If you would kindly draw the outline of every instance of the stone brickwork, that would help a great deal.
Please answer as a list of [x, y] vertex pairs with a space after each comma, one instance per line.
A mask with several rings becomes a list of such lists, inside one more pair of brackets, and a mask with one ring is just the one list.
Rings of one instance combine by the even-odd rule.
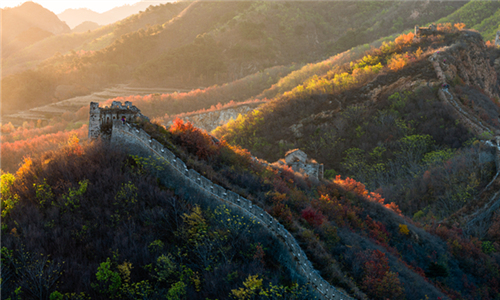
[[113, 101], [111, 107], [99, 107], [99, 103], [93, 102], [90, 103], [89, 121], [89, 140], [95, 139], [102, 135], [102, 130], [104, 127], [104, 125], [112, 126], [113, 122], [119, 120], [124, 119], [128, 121], [132, 121], [137, 119], [139, 117], [145, 118], [137, 107], [133, 106], [131, 102], [126, 101], [124, 106], [121, 102]]
[[437, 26], [434, 24], [433, 24], [428, 27], [423, 27], [415, 26], [415, 32], [414, 30], [415, 37], [420, 38], [420, 37], [435, 34], [437, 31]]
[[306, 153], [299, 149], [289, 150], [285, 155], [285, 159], [284, 160], [287, 165], [292, 168], [293, 171], [306, 174], [310, 176], [313, 176], [319, 179], [323, 179], [324, 170], [324, 166], [311, 159], [309, 159]]
[[123, 145], [125, 140], [128, 147], [139, 147], [152, 157], [158, 158], [166, 161], [169, 165], [170, 169], [184, 179], [188, 186], [212, 197], [234, 208], [244, 215], [253, 219], [269, 230], [269, 232], [282, 241], [288, 251], [294, 259], [296, 268], [308, 281], [312, 286], [324, 299], [347, 300], [352, 298], [332, 286], [320, 276], [319, 272], [315, 270], [310, 261], [293, 236], [288, 232], [286, 228], [264, 210], [247, 199], [212, 182], [194, 170], [187, 168], [184, 162], [141, 129], [136, 129], [130, 124], [115, 120], [113, 124], [111, 138], [111, 144]]

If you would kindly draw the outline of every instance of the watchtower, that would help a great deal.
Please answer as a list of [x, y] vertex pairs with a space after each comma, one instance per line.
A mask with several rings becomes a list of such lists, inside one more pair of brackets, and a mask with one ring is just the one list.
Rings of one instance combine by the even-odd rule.
[[437, 26], [434, 24], [432, 24], [428, 27], [419, 27], [417, 24], [415, 27], [415, 33], [414, 31], [415, 37], [420, 38], [420, 37], [435, 34], [437, 31]]
[[99, 103], [92, 102], [90, 103], [89, 126], [89, 140], [96, 139], [104, 133], [110, 134], [114, 120], [115, 121], [134, 121], [138, 118], [148, 118], [141, 114], [140, 110], [127, 100], [123, 106], [121, 102], [113, 101], [111, 107], [99, 107]]

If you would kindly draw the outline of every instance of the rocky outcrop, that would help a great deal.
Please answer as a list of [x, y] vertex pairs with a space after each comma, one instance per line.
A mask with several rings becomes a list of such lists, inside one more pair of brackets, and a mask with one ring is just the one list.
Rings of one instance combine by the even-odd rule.
[[450, 82], [454, 80], [457, 76], [461, 78], [466, 85], [472, 86], [481, 89], [490, 97], [499, 96], [496, 94], [497, 74], [495, 68], [490, 65], [489, 58], [486, 51], [486, 47], [479, 33], [471, 31], [464, 31], [455, 44], [436, 52], [436, 57], [437, 61], [440, 65], [446, 79]]
[[195, 126], [199, 128], [203, 129], [209, 132], [213, 130], [219, 126], [221, 126], [227, 123], [231, 120], [237, 119], [238, 115], [247, 113], [255, 109], [260, 103], [254, 103], [242, 105], [235, 106], [212, 111], [191, 114], [187, 115], [174, 116], [164, 125], [170, 126], [175, 118], [178, 117], [183, 120], [190, 122]]

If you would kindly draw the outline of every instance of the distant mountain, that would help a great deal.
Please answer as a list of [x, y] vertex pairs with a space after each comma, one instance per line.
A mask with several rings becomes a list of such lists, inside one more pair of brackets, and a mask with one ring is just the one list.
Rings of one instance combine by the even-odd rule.
[[[420, 1], [386, 2], [300, 2], [220, 2], [197, 1], [170, 3], [149, 7], [143, 12], [93, 32], [69, 36], [56, 36], [52, 41], [44, 40], [10, 58], [5, 64], [11, 76], [2, 87], [4, 95], [12, 105], [11, 109], [26, 108], [31, 105], [50, 102], [57, 85], [70, 85], [77, 82], [91, 89], [99, 89], [113, 84], [133, 81], [140, 85], [175, 86], [179, 87], [205, 86], [229, 82], [272, 66], [317, 61], [359, 45], [371, 42], [379, 38], [413, 28], [415, 24], [426, 24], [449, 14], [463, 6], [463, 2], [434, 3], [430, 6]], [[46, 93], [42, 98], [38, 89], [34, 89], [40, 82], [29, 84], [35, 78], [52, 81], [43, 85]], [[52, 55], [36, 71], [16, 74], [16, 70], [31, 68]], [[34, 88], [25, 89], [26, 84]], [[57, 52], [67, 55], [58, 56]]]
[[70, 28], [53, 13], [40, 5], [33, 2], [26, 2], [21, 5], [13, 8], [0, 9], [2, 16], [2, 38], [3, 50], [2, 57], [6, 57], [14, 52], [50, 35], [55, 35], [70, 32]]
[[152, 5], [157, 5], [160, 3], [173, 2], [171, 1], [151, 1], [143, 2], [145, 1], [130, 5], [126, 5], [114, 8], [110, 10], [103, 13], [99, 13], [85, 8], [73, 9], [68, 9], [57, 15], [61, 20], [66, 22], [71, 28], [73, 28], [82, 23], [86, 21], [89, 21], [97, 23], [101, 25], [105, 25], [110, 24], [123, 19], [129, 16], [140, 12]]
[[94, 22], [88, 21], [86, 21], [84, 22], [72, 29], [72, 31], [73, 33], [78, 32], [85, 32], [94, 30], [100, 27], [100, 25]]

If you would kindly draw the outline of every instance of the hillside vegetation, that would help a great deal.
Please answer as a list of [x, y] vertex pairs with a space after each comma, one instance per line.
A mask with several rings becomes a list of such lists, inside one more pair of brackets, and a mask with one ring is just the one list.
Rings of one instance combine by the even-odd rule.
[[[500, 224], [497, 153], [492, 140], [500, 131], [500, 50], [473, 31], [463, 29], [468, 24], [486, 36], [498, 29], [498, 4], [491, 1], [451, 2], [176, 2], [152, 7], [123, 21], [81, 34], [51, 35], [8, 57], [12, 74], [2, 79], [2, 114], [53, 102], [59, 86], [86, 92], [122, 82], [153, 86], [210, 86], [182, 93], [121, 97], [104, 101], [131, 101], [155, 122], [138, 121], [130, 125], [144, 130], [200, 174], [262, 207], [292, 233], [323, 279], [357, 299], [500, 299]], [[1, 125], [2, 298], [21, 299], [312, 299], [317, 296], [293, 267], [282, 243], [256, 224], [187, 187], [179, 185], [164, 163], [149, 157], [137, 157], [102, 141], [86, 145], [88, 106], [47, 121], [30, 121], [17, 128], [10, 123]], [[243, 103], [259, 103], [261, 107], [213, 131], [214, 137], [177, 118], [169, 128], [160, 125], [174, 115], [196, 111], [200, 113], [235, 106]], [[252, 155], [272, 162], [298, 147], [325, 166], [324, 181], [256, 160]], [[438, 24], [438, 33], [417, 39], [411, 33], [367, 43], [443, 17], [452, 23]], [[486, 128], [479, 135], [473, 124]], [[26, 32], [28, 38], [45, 32]], [[31, 64], [32, 69], [13, 74]], [[436, 64], [444, 74], [436, 74]]]
[[496, 33], [500, 28], [499, 22], [500, 12], [500, 3], [496, 1], [471, 1], [466, 4], [448, 16], [447, 16], [437, 21], [441, 23], [449, 22], [456, 23], [462, 23], [466, 24], [467, 28], [477, 29], [483, 36], [485, 40], [494, 40]]
[[73, 139], [71, 144], [58, 152], [47, 152], [41, 159], [33, 160], [28, 159], [15, 175], [2, 173], [2, 238], [1, 261], [2, 298], [41, 299], [163, 299], [185, 299], [229, 298], [244, 299], [245, 295], [262, 295], [261, 299], [315, 299], [304, 282], [287, 261], [291, 259], [281, 243], [253, 221], [237, 214], [222, 204], [208, 203], [204, 196], [191, 193], [179, 195], [159, 184], [153, 174], [162, 171], [162, 164], [151, 159], [128, 155], [101, 143], [80, 147], [77, 139]]
[[459, 121], [449, 105], [439, 100], [436, 93], [440, 86], [433, 68], [428, 59], [433, 50], [457, 42], [468, 43], [468, 48], [463, 48], [446, 58], [453, 65], [453, 69], [462, 68], [456, 57], [476, 53], [486, 58], [468, 62], [469, 66], [476, 64], [484, 66], [477, 69], [481, 75], [456, 74], [451, 77], [454, 94], [482, 121], [498, 129], [498, 85], [496, 73], [489, 64], [500, 54], [493, 47], [488, 50], [480, 38], [464, 38], [464, 34], [443, 26], [442, 30], [452, 30], [414, 43], [412, 34], [404, 35], [392, 42], [367, 52], [364, 58], [332, 69], [327, 75], [311, 77], [290, 91], [280, 94], [264, 106], [217, 129], [214, 133], [218, 137], [251, 150], [254, 155], [274, 162], [290, 149], [301, 148], [312, 157], [325, 164], [325, 175], [333, 179], [337, 174], [351, 177], [365, 184], [370, 189], [379, 191], [384, 198], [397, 204], [404, 214], [423, 222], [433, 222], [447, 217], [475, 199], [490, 181], [495, 173], [494, 150], [477, 139], [489, 139], [491, 135], [475, 136]]
[[[236, 299], [243, 299], [234, 290], [241, 288], [252, 294], [251, 281], [263, 278], [252, 291], [288, 291], [291, 299], [311, 297], [305, 288], [294, 286], [293, 282], [299, 282], [284, 259], [276, 259], [281, 247], [255, 226], [243, 222], [232, 228], [234, 214], [205, 203], [195, 192], [183, 186], [176, 186], [172, 176], [165, 173], [161, 163], [153, 159], [128, 156], [98, 143], [82, 148], [74, 138], [69, 147], [58, 153], [48, 153], [39, 159], [27, 160], [15, 175], [4, 174], [2, 178], [3, 252], [2, 276], [10, 277], [1, 293], [16, 293], [15, 286], [22, 286], [17, 292], [29, 298], [31, 278], [16, 270], [31, 270], [32, 258], [51, 255], [50, 262], [42, 260], [42, 265], [32, 265], [48, 284], [42, 290], [44, 294], [82, 292], [95, 298], [132, 297], [141, 293], [154, 299], [158, 292], [173, 293], [192, 299], [229, 295]], [[367, 191], [364, 185], [352, 179], [338, 176], [332, 181], [318, 181], [293, 172], [289, 169], [266, 167], [253, 160], [247, 150], [228, 145], [225, 141], [215, 142], [211, 136], [179, 120], [167, 130], [161, 126], [142, 121], [133, 125], [142, 128], [205, 177], [241, 195], [262, 207], [282, 223], [296, 238], [314, 265], [329, 282], [359, 299], [419, 299], [444, 297], [472, 299], [493, 298], [498, 294], [498, 255], [496, 244], [464, 236], [459, 229], [431, 223], [423, 227], [402, 215], [398, 206], [383, 199], [380, 194]], [[176, 196], [161, 184], [176, 191]], [[182, 196], [190, 202], [183, 205]], [[95, 219], [102, 221], [96, 226]]]
[[[60, 85], [82, 85], [91, 90], [129, 81], [144, 85], [195, 86], [229, 82], [272, 66], [316, 61], [351, 48], [412, 27], [415, 23], [423, 24], [444, 16], [455, 10], [463, 4], [459, 2], [435, 3], [431, 6], [418, 1], [392, 2], [358, 2], [346, 4], [341, 2], [200, 2], [171, 3], [152, 7], [123, 21], [84, 33], [50, 37], [18, 52], [3, 63], [6, 70], [2, 85], [2, 94], [6, 104], [5, 111], [31, 108], [38, 104], [51, 102], [56, 88]], [[388, 20], [395, 16], [395, 24], [379, 20]], [[27, 66], [32, 69], [23, 72]]]

